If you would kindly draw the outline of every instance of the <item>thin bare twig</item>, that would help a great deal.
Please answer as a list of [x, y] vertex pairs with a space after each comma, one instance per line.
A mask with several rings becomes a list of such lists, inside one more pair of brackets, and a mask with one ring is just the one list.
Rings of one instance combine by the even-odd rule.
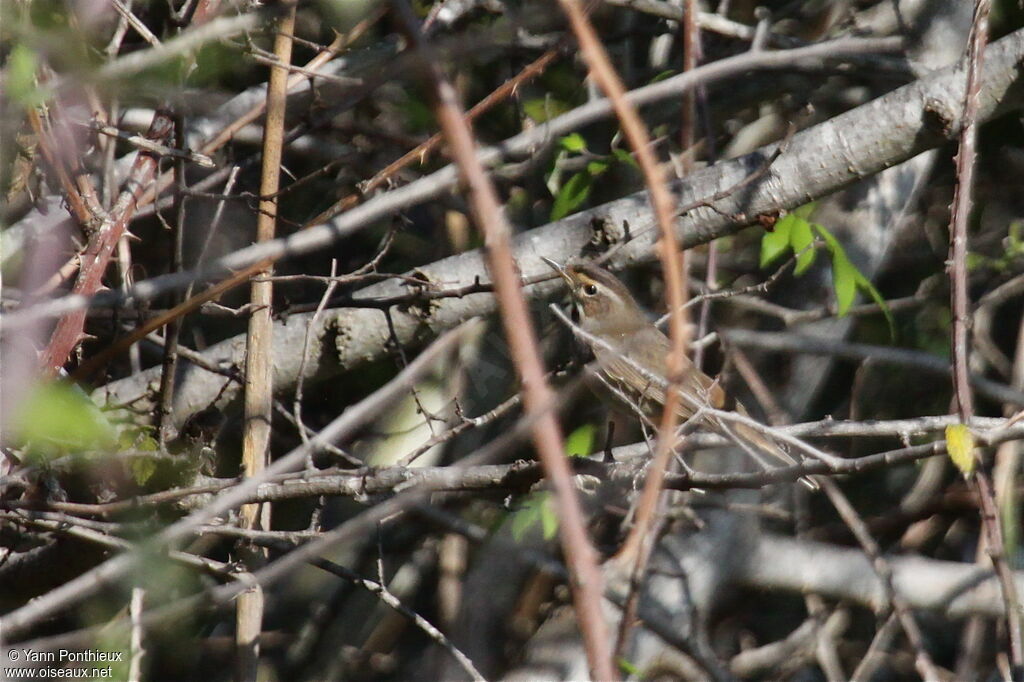
[[381, 580], [374, 581], [363, 577], [341, 565], [318, 556], [308, 562], [315, 566], [360, 586], [378, 597], [391, 608], [410, 619], [417, 627], [451, 654], [463, 669], [473, 680], [480, 681], [486, 680], [465, 654], [459, 649], [436, 627], [420, 614], [400, 601]]
[[[332, 293], [339, 283], [335, 278], [337, 266], [336, 258], [331, 260], [331, 278], [310, 321], [304, 338], [299, 373], [299, 379], [297, 383], [293, 403], [293, 414], [298, 427], [300, 437], [303, 442], [307, 442], [309, 438], [306, 432], [306, 428], [302, 419], [302, 404], [304, 384], [305, 367], [308, 360], [313, 331], [318, 316], [323, 310]], [[307, 469], [313, 469], [313, 462], [311, 457], [307, 462]]]
[[933, 661], [924, 646], [924, 638], [907, 602], [895, 589], [891, 567], [882, 555], [881, 551], [862, 520], [845, 495], [831, 479], [818, 478], [822, 488], [843, 520], [853, 533], [870, 561], [871, 565], [881, 582], [885, 594], [915, 651], [915, 665], [921, 677], [929, 682], [938, 682], [942, 679]]
[[[385, 167], [371, 178], [359, 185], [359, 193], [346, 196], [308, 222], [307, 226], [321, 224], [358, 203], [360, 199], [381, 186], [400, 171], [417, 161], [424, 163], [431, 153], [437, 149], [443, 140], [442, 133], [437, 133]], [[547, 51], [498, 88], [481, 100], [467, 112], [467, 120], [473, 121], [516, 92], [518, 88], [542, 74], [546, 69], [562, 52], [562, 48], [554, 48]]]

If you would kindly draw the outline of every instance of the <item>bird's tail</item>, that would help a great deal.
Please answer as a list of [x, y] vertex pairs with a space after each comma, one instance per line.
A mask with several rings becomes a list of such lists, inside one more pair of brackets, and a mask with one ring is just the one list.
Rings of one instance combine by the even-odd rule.
[[[724, 435], [731, 436], [763, 467], [767, 470], [772, 468], [772, 464], [764, 460], [763, 455], [767, 455], [773, 458], [780, 464], [788, 466], [796, 466], [800, 462], [767, 435], [745, 424], [733, 422], [722, 424]], [[798, 480], [811, 490], [817, 490], [821, 487], [810, 477], [803, 477]]]

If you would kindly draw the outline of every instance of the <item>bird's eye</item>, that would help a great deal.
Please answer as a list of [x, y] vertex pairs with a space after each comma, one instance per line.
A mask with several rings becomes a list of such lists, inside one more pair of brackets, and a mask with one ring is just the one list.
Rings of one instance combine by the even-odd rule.
[[590, 296], [594, 296], [598, 293], [598, 289], [596, 285], [592, 284], [588, 284], [583, 287], [583, 291], [585, 295]]

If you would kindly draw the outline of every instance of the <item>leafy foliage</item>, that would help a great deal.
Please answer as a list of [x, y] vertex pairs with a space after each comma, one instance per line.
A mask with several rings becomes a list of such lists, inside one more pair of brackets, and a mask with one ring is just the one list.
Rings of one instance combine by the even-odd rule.
[[523, 500], [519, 509], [510, 516], [510, 528], [513, 538], [518, 542], [523, 540], [526, 534], [538, 525], [541, 527], [543, 538], [549, 540], [554, 538], [558, 530], [559, 521], [554, 505], [554, 499], [551, 493], [545, 491], [532, 494]]
[[[547, 175], [547, 187], [554, 197], [554, 201], [549, 217], [552, 221], [559, 220], [575, 212], [585, 204], [589, 197], [595, 181], [611, 169], [616, 163], [636, 167], [636, 162], [630, 154], [621, 149], [615, 149], [608, 155], [597, 155], [588, 151], [584, 137], [577, 133], [573, 133], [562, 138], [559, 142], [560, 150], [555, 159], [553, 170]], [[571, 175], [567, 181], [561, 183], [561, 173], [558, 167], [561, 162], [575, 155], [581, 155], [590, 158], [584, 169]]]
[[777, 221], [773, 229], [763, 236], [761, 242], [760, 266], [766, 268], [788, 252], [796, 255], [795, 276], [800, 277], [810, 268], [816, 259], [815, 235], [821, 239], [831, 258], [833, 288], [836, 298], [838, 315], [842, 317], [847, 314], [855, 299], [858, 291], [865, 293], [873, 299], [885, 316], [890, 328], [890, 333], [895, 337], [895, 323], [890, 309], [882, 295], [869, 279], [862, 274], [849, 258], [843, 246], [827, 228], [820, 224], [810, 222], [808, 218], [814, 212], [815, 204], [811, 203], [794, 210]]

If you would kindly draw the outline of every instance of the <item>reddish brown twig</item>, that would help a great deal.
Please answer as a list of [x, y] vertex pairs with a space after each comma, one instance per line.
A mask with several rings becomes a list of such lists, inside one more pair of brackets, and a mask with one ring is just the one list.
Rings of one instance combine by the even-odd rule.
[[[359, 193], [346, 196], [308, 222], [306, 226], [320, 224], [356, 205], [361, 198], [379, 187], [400, 171], [418, 160], [423, 163], [441, 143], [443, 139], [442, 133], [436, 133], [427, 140], [394, 161], [359, 186]], [[468, 120], [472, 122], [514, 93], [518, 87], [539, 76], [561, 54], [561, 48], [554, 48], [547, 51], [471, 108], [466, 115]]]
[[[950, 233], [950, 254], [951, 306], [953, 313], [952, 353], [954, 386], [960, 420], [968, 426], [973, 416], [973, 400], [969, 376], [968, 347], [970, 312], [967, 271], [967, 229], [971, 211], [977, 139], [977, 117], [979, 106], [980, 76], [988, 34], [989, 0], [977, 0], [968, 51], [962, 127], [956, 160], [957, 182], [953, 205]], [[997, 575], [1005, 604], [1010, 648], [1014, 679], [1021, 679], [1024, 673], [1024, 639], [1020, 601], [1012, 571], [1006, 558], [1005, 545], [991, 480], [982, 466], [969, 475], [979, 497], [987, 552]]]
[[597, 680], [615, 679], [607, 629], [602, 610], [603, 596], [603, 578], [597, 564], [597, 554], [588, 537], [569, 465], [564, 454], [562, 434], [556, 416], [550, 409], [553, 395], [547, 384], [535, 333], [512, 252], [510, 227], [504, 216], [496, 191], [477, 156], [470, 127], [460, 109], [455, 91], [440, 69], [437, 57], [423, 40], [415, 19], [406, 3], [396, 0], [393, 6], [404, 25], [411, 41], [423, 57], [422, 61], [433, 83], [437, 100], [436, 116], [468, 190], [474, 218], [484, 234], [488, 264], [511, 353], [520, 376], [526, 413], [536, 419], [532, 426], [533, 440], [541, 462], [554, 490], [560, 518], [559, 529], [567, 564], [573, 578], [571, 582], [575, 605], [592, 674]]
[[85, 380], [112, 358], [123, 352], [152, 332], [185, 315], [199, 308], [202, 304], [214, 299], [246, 281], [255, 274], [270, 266], [270, 261], [261, 261], [234, 274], [167, 311], [147, 321], [126, 336], [116, 341], [101, 352], [85, 361], [71, 375], [72, 380]]
[[687, 292], [683, 282], [683, 261], [673, 227], [674, 202], [668, 190], [663, 173], [651, 148], [650, 137], [635, 108], [625, 97], [625, 90], [595, 32], [578, 0], [559, 0], [590, 69], [591, 75], [607, 95], [643, 173], [659, 228], [658, 250], [665, 276], [668, 307], [671, 312], [669, 323], [671, 349], [668, 360], [669, 383], [662, 417], [660, 421], [658, 445], [637, 510], [635, 525], [618, 556], [622, 567], [632, 567], [649, 548], [647, 540], [654, 516], [665, 472], [675, 441], [676, 408], [679, 399], [678, 386], [685, 352], [686, 334], [682, 313]]
[[[74, 294], [90, 296], [99, 289], [103, 275], [113, 252], [136, 208], [141, 194], [152, 181], [156, 171], [158, 158], [150, 152], [140, 150], [117, 201], [107, 216], [103, 218], [81, 256], [81, 265], [78, 278], [73, 289]], [[60, 319], [40, 362], [43, 372], [53, 373], [61, 367], [82, 337], [86, 311], [78, 310], [67, 314]], [[148, 139], [162, 142], [169, 136], [173, 128], [173, 122], [169, 113], [158, 109], [146, 135]]]
[[[103, 212], [87, 174], [81, 169], [78, 155], [71, 153], [60, 154], [60, 150], [68, 148], [70, 142], [67, 129], [55, 130], [56, 125], [52, 123], [49, 127], [45, 127], [37, 109], [33, 108], [28, 111], [27, 117], [31, 127], [37, 138], [42, 155], [55, 174], [64, 192], [64, 197], [72, 213], [79, 222], [86, 235], [97, 226], [101, 219]], [[51, 119], [56, 118], [60, 109], [55, 105], [51, 109]]]

